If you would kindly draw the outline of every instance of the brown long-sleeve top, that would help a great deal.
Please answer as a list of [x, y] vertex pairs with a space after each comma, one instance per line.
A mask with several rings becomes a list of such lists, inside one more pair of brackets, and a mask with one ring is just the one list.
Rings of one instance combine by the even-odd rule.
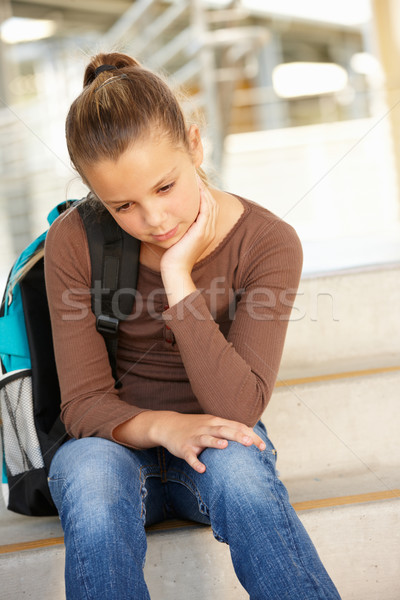
[[211, 414], [254, 426], [268, 403], [276, 380], [289, 318], [299, 282], [302, 266], [302, 248], [295, 230], [269, 211], [247, 200], [240, 198], [245, 210], [235, 225], [219, 245], [193, 268], [192, 277], [197, 290], [169, 309], [160, 273], [140, 264], [135, 307], [129, 319], [120, 323], [117, 360], [117, 372], [123, 383], [121, 390], [115, 389], [103, 336], [96, 331], [90, 296], [91, 268], [86, 234], [78, 212], [74, 207], [58, 218], [50, 228], [45, 245], [45, 273], [56, 359], [62, 398], [62, 418], [70, 437], [98, 436], [113, 440], [112, 432], [120, 424], [146, 409]]

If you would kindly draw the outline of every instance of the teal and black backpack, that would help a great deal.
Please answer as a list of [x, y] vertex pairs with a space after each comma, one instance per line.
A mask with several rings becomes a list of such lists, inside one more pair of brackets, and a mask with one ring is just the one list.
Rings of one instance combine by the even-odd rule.
[[[45, 287], [43, 252], [47, 230], [28, 246], [18, 258], [10, 272], [0, 310], [0, 355], [2, 372], [0, 387], [1, 435], [3, 450], [3, 489], [7, 489], [7, 508], [22, 515], [57, 515], [47, 484], [47, 474], [53, 456], [62, 443], [68, 438], [60, 418], [60, 392], [54, 355], [50, 318]], [[92, 309], [96, 317], [97, 330], [104, 336], [116, 387], [121, 387], [116, 378], [116, 359], [119, 321], [129, 316], [133, 308], [139, 260], [140, 242], [123, 231], [107, 211], [96, 210], [92, 203], [84, 199], [67, 201], [55, 207], [48, 216], [49, 225], [65, 210], [78, 210], [86, 230], [92, 269]], [[117, 302], [112, 301], [116, 291]], [[95, 297], [93, 290], [100, 292]]]

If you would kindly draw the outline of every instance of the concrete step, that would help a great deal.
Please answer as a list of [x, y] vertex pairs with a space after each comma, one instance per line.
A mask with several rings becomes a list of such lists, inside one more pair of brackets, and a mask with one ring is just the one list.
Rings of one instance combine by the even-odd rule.
[[400, 356], [400, 321], [399, 317], [400, 295], [400, 262], [392, 265], [349, 270], [317, 275], [302, 276], [295, 304], [290, 320], [282, 361], [282, 369], [306, 369], [321, 365], [323, 369], [329, 369], [331, 363], [339, 359], [353, 361], [359, 361], [372, 359], [379, 360], [379, 356]]
[[[400, 583], [398, 561], [400, 549], [400, 532], [398, 526], [398, 516], [400, 508], [400, 489], [380, 495], [368, 495], [327, 501], [325, 506], [311, 503], [296, 507], [303, 523], [310, 535], [327, 569], [338, 588], [343, 600], [397, 600], [400, 596]], [[148, 552], [144, 574], [153, 600], [214, 600], [218, 597], [228, 600], [244, 600], [248, 597], [235, 576], [231, 563], [228, 547], [215, 541], [209, 527], [183, 524], [180, 528], [148, 531]], [[58, 539], [56, 545], [44, 542], [42, 547], [16, 551], [4, 549], [0, 557], [0, 578], [8, 583], [2, 586], [2, 600], [14, 600], [19, 597], [34, 600], [64, 600], [63, 568], [64, 562], [64, 548]]]
[[[285, 483], [307, 481], [304, 498], [321, 498], [326, 492], [330, 495], [350, 494], [368, 491], [378, 491], [400, 486], [400, 447], [398, 443], [398, 433], [400, 429], [400, 413], [398, 406], [400, 383], [400, 367], [392, 366], [321, 375], [312, 377], [278, 379], [271, 401], [262, 417], [269, 434], [278, 451], [278, 468]], [[372, 474], [375, 478], [368, 482], [368, 489], [361, 488], [364, 475]], [[329, 481], [329, 491], [325, 487], [325, 481]], [[296, 501], [303, 499], [297, 495]]]

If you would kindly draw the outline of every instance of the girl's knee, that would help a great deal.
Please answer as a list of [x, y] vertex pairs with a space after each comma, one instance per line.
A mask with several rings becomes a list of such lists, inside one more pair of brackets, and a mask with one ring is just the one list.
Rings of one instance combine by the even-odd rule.
[[250, 497], [255, 498], [259, 495], [264, 496], [274, 486], [277, 475], [275, 467], [276, 459], [276, 453], [273, 448], [268, 446], [263, 452], [254, 446], [246, 447], [239, 443], [229, 442], [228, 447], [222, 450], [218, 449], [207, 449], [201, 454], [201, 459], [207, 467], [204, 475], [208, 480], [210, 488], [221, 497], [239, 498]]
[[49, 476], [49, 487], [54, 501], [60, 513], [64, 510], [71, 511], [78, 515], [80, 510], [84, 514], [90, 511], [99, 515], [103, 512], [107, 513], [110, 507], [125, 501], [133, 502], [134, 498], [139, 496], [140, 483], [138, 474], [140, 470], [135, 468], [135, 460], [129, 454], [129, 449], [104, 439], [98, 438], [84, 438], [77, 440], [70, 440], [59, 449], [52, 461]]
[[115, 473], [128, 468], [134, 468], [134, 457], [129, 449], [116, 443], [102, 438], [92, 437], [78, 439], [71, 439], [59, 448], [52, 461], [50, 468], [50, 478], [62, 478], [66, 480], [76, 480], [83, 476], [85, 482], [94, 479], [101, 479], [103, 474], [108, 477], [110, 474]]
[[223, 475], [224, 473], [233, 474], [239, 472], [243, 473], [255, 471], [258, 472], [262, 468], [269, 467], [275, 469], [277, 453], [274, 447], [270, 441], [266, 440], [267, 442], [265, 450], [261, 451], [255, 446], [246, 446], [237, 442], [229, 441], [228, 446], [223, 449], [208, 448], [202, 452], [201, 459], [206, 465], [206, 467], [211, 469], [217, 474]]

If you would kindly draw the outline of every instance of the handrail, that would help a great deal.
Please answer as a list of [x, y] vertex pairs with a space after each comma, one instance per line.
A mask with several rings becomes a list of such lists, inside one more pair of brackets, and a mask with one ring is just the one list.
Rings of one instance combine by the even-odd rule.
[[174, 84], [180, 86], [184, 86], [188, 84], [192, 80], [199, 75], [201, 68], [199, 62], [197, 58], [193, 58], [173, 73], [172, 79]]
[[185, 0], [178, 2], [167, 9], [150, 25], [146, 29], [143, 35], [137, 40], [135, 40], [134, 45], [135, 52], [139, 53], [142, 52], [151, 40], [151, 44], [175, 23], [178, 20], [188, 11], [188, 4]]
[[[222, 164], [222, 159], [224, 139], [228, 124], [235, 82], [239, 79], [243, 68], [241, 60], [247, 55], [260, 49], [269, 40], [269, 33], [266, 27], [246, 25], [241, 27], [236, 24], [248, 16], [248, 12], [234, 7], [221, 10], [212, 10], [201, 0], [137, 0], [120, 18], [103, 37], [102, 43], [109, 46], [118, 45], [123, 41], [128, 42], [128, 47], [150, 68], [168, 72], [176, 86], [183, 86], [197, 80], [201, 89], [196, 102], [201, 101], [206, 114], [212, 145], [213, 161], [218, 172]], [[222, 65], [217, 65], [216, 54], [219, 50], [225, 51]], [[168, 33], [174, 25], [179, 25], [179, 32], [170, 39]], [[134, 39], [128, 40], [129, 31], [135, 31]], [[224, 22], [231, 23], [226, 27], [218, 26]], [[160, 9], [154, 18], [154, 8]], [[227, 105], [222, 107], [221, 99]]]
[[166, 65], [181, 52], [185, 51], [186, 58], [193, 54], [193, 50], [190, 46], [190, 42], [192, 41], [192, 33], [190, 27], [188, 27], [182, 31], [150, 57], [148, 61], [150, 67], [157, 69], [165, 66]]
[[136, 0], [128, 10], [123, 13], [123, 14], [102, 37], [102, 42], [105, 46], [112, 47], [121, 42], [125, 35], [126, 36], [129, 31], [146, 13], [151, 7], [157, 3], [157, 0]]

